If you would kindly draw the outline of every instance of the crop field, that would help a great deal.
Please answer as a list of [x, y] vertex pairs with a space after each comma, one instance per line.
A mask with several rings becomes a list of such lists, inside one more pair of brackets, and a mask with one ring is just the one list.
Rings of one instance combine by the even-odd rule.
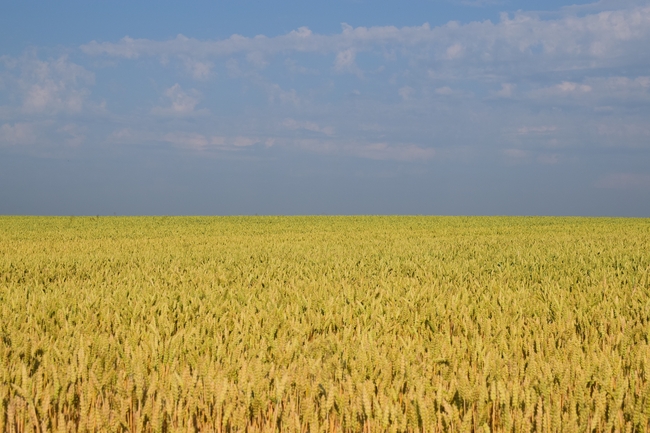
[[4, 432], [80, 431], [85, 432], [195, 431], [206, 432], [489, 432], [634, 432], [650, 430], [650, 219], [493, 217], [0, 217], [0, 430]]

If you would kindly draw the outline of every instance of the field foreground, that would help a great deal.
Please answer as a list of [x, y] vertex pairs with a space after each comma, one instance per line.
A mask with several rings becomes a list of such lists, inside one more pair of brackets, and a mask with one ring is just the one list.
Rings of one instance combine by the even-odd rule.
[[0, 217], [0, 429], [5, 432], [88, 431], [287, 431], [291, 432], [460, 431], [647, 431], [650, 427], [650, 219], [402, 217], [184, 217], [90, 218]]

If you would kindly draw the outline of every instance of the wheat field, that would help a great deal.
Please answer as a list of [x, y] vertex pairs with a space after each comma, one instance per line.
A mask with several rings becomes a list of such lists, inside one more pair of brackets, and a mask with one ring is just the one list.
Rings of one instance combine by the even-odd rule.
[[0, 217], [0, 427], [4, 432], [188, 432], [530, 432], [634, 432], [650, 430], [650, 219], [509, 217]]

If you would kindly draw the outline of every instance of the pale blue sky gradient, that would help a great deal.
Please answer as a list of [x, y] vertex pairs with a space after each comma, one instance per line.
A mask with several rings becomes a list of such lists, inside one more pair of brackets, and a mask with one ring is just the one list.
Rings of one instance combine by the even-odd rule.
[[0, 214], [517, 214], [650, 216], [650, 31], [650, 2], [633, 0], [588, 2], [458, 1], [204, 1], [187, 2], [9, 1], [2, 5], [0, 27]]

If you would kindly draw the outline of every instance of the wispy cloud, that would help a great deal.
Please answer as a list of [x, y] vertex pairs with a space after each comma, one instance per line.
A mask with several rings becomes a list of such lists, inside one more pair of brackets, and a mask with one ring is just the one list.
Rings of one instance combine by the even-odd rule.
[[184, 59], [184, 65], [190, 76], [196, 80], [204, 81], [207, 80], [213, 76], [213, 70], [214, 64], [209, 61], [203, 61], [192, 59]]
[[165, 98], [171, 105], [154, 107], [151, 112], [154, 114], [161, 115], [184, 116], [196, 114], [195, 107], [200, 103], [200, 93], [193, 89], [188, 92], [183, 91], [180, 85], [177, 83], [164, 91]]
[[638, 173], [614, 173], [603, 177], [596, 182], [596, 186], [600, 188], [611, 189], [650, 189], [650, 174]]
[[64, 56], [51, 60], [39, 60], [34, 51], [30, 51], [20, 58], [0, 57], [0, 63], [4, 65], [3, 81], [7, 84], [7, 88], [21, 101], [21, 109], [27, 113], [47, 113], [52, 114], [61, 112], [78, 113], [83, 109], [90, 91], [89, 87], [93, 85], [95, 80], [94, 73], [80, 65], [69, 61], [68, 57]]
[[283, 126], [288, 129], [293, 131], [298, 130], [303, 130], [320, 133], [325, 135], [330, 136], [334, 135], [334, 128], [329, 126], [321, 127], [317, 123], [309, 121], [298, 121], [292, 118], [288, 118], [283, 121]]
[[482, 68], [484, 73], [504, 73], [516, 65], [520, 72], [569, 70], [647, 64], [650, 59], [637, 55], [650, 37], [650, 6], [644, 5], [622, 10], [606, 11], [579, 16], [569, 15], [551, 19], [542, 19], [538, 14], [519, 12], [513, 15], [503, 14], [499, 22], [486, 21], [463, 24], [452, 22], [446, 25], [432, 28], [427, 24], [415, 27], [352, 27], [345, 24], [340, 34], [328, 35], [316, 34], [304, 27], [287, 34], [273, 37], [259, 36], [252, 38], [235, 35], [223, 40], [203, 41], [179, 35], [173, 40], [161, 41], [125, 37], [118, 42], [91, 42], [80, 47], [87, 54], [135, 59], [145, 56], [173, 56], [202, 60], [229, 57], [238, 53], [247, 53], [248, 60], [258, 67], [264, 65], [277, 54], [302, 53], [334, 54], [334, 68], [336, 72], [350, 71], [359, 74], [355, 69], [357, 53], [374, 52], [384, 54], [389, 50], [397, 50], [399, 55], [423, 61], [452, 61], [445, 67], [458, 68], [457, 72], [476, 73], [475, 68]]
[[28, 123], [17, 123], [11, 124], [7, 123], [0, 126], [0, 145], [24, 145], [33, 143], [36, 139], [36, 134], [34, 130], [34, 126]]
[[342, 51], [338, 52], [334, 61], [334, 71], [341, 73], [347, 72], [355, 74], [361, 78], [363, 74], [361, 70], [357, 65], [355, 61], [356, 57], [356, 52], [353, 48], [349, 48]]
[[241, 150], [252, 146], [261, 143], [260, 139], [256, 137], [244, 136], [227, 136], [203, 134], [198, 132], [182, 131], [171, 131], [166, 133], [150, 132], [126, 128], [112, 132], [109, 140], [114, 143], [121, 143], [130, 144], [134, 142], [143, 143], [167, 143], [177, 148], [198, 151], [226, 151]]
[[403, 100], [407, 101], [407, 100], [411, 99], [414, 93], [414, 89], [412, 87], [408, 86], [403, 86], [405, 87], [401, 87], [398, 91], [398, 93]]
[[[650, 57], [643, 55], [650, 40], [650, 6], [645, 2], [628, 2], [623, 8], [601, 2], [595, 8], [547, 13], [522, 11], [503, 15], [496, 21], [452, 22], [442, 25], [352, 27], [345, 24], [334, 34], [318, 34], [305, 27], [277, 36], [244, 37], [236, 34], [222, 40], [201, 40], [180, 35], [168, 40], [125, 38], [112, 42], [92, 42], [82, 45], [76, 53], [43, 60], [31, 52], [20, 58], [2, 57], [0, 75], [2, 89], [0, 112], [5, 143], [20, 141], [17, 127], [42, 116], [57, 124], [51, 127], [60, 141], [84, 141], [89, 134], [79, 119], [103, 108], [102, 119], [106, 142], [158, 142], [186, 149], [259, 149], [268, 145], [382, 160], [425, 161], [453, 153], [449, 149], [462, 146], [466, 154], [483, 155], [491, 153], [498, 159], [551, 163], [565, 161], [564, 151], [570, 147], [586, 149], [581, 143], [588, 141], [590, 146], [649, 148], [645, 125], [650, 104]], [[106, 90], [108, 83], [93, 87], [96, 77], [106, 77], [103, 68], [126, 68], [135, 63], [142, 65], [138, 83], [151, 83], [148, 89], [133, 91], [121, 100]], [[102, 87], [112, 113], [90, 97], [97, 87]], [[110, 59], [110, 67], [100, 64]]]

